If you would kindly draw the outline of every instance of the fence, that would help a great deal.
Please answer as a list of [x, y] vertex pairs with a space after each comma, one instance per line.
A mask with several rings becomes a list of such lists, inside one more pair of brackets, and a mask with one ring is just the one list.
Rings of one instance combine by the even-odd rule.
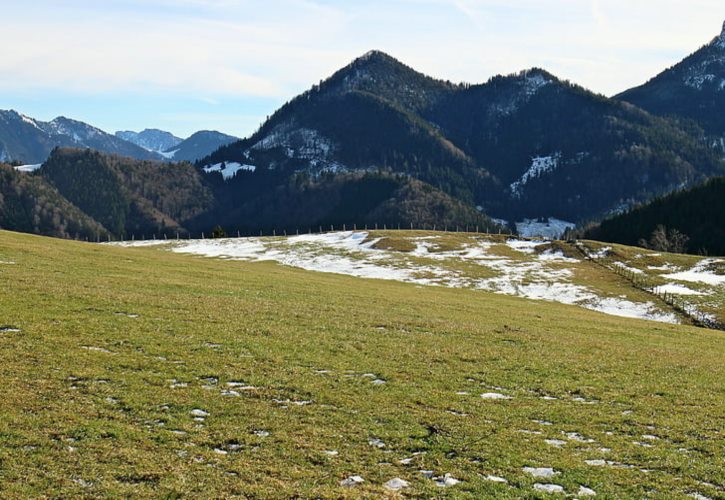
[[657, 298], [669, 306], [678, 313], [690, 319], [695, 326], [719, 330], [725, 330], [725, 325], [720, 323], [709, 315], [698, 310], [694, 305], [689, 303], [681, 296], [664, 291], [659, 281], [643, 273], [639, 273], [621, 264], [613, 263], [602, 256], [591, 254], [583, 243], [577, 241], [574, 245], [584, 256], [588, 260], [616, 274], [630, 282], [634, 287]]
[[432, 231], [454, 233], [493, 234], [513, 236], [510, 231], [503, 231], [499, 225], [495, 227], [474, 225], [463, 226], [463, 225], [454, 226], [431, 224], [423, 224], [417, 225], [412, 223], [408, 225], [394, 224], [338, 224], [309, 226], [303, 229], [297, 228], [281, 228], [246, 230], [238, 230], [230, 234], [216, 235], [212, 232], [200, 232], [196, 233], [185, 231], [162, 232], [149, 234], [131, 234], [129, 238], [118, 239], [109, 234], [102, 238], [99, 233], [96, 237], [96, 242], [115, 242], [167, 240], [206, 239], [222, 238], [271, 237], [307, 234], [321, 234], [338, 231], [376, 231], [380, 230], [419, 231]]

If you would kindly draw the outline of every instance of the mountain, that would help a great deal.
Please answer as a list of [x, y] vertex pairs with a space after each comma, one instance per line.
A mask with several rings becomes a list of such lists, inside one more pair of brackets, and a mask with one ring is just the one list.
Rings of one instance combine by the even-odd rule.
[[49, 122], [38, 121], [12, 110], [8, 111], [0, 110], [0, 161], [17, 161], [27, 164], [39, 164], [46, 160], [54, 148], [61, 147], [88, 148], [110, 153], [146, 160], [160, 159], [160, 156], [131, 143], [106, 133], [99, 129], [82, 122], [63, 117], [59, 117]]
[[250, 184], [271, 172], [280, 177], [303, 172], [314, 177], [328, 172], [385, 171], [412, 176], [436, 187], [458, 199], [498, 217], [511, 220], [548, 217], [571, 221], [587, 220], [725, 172], [723, 164], [700, 138], [671, 120], [657, 117], [629, 104], [607, 98], [561, 80], [543, 70], [534, 69], [507, 76], [498, 76], [481, 85], [457, 85], [425, 76], [384, 53], [372, 51], [280, 108], [249, 138], [224, 146], [198, 163], [208, 169], [227, 162], [255, 169], [254, 175], [245, 176]]
[[181, 139], [168, 132], [157, 129], [146, 129], [140, 132], [128, 131], [116, 131], [115, 136], [141, 147], [149, 151], [160, 153], [164, 152], [173, 148], [183, 141]]
[[[653, 234], [657, 235], [658, 226], [662, 227], [671, 240], [671, 235], [678, 233], [685, 236], [682, 249], [691, 253], [715, 255], [725, 255], [725, 177], [712, 179], [703, 185], [662, 197], [612, 218], [607, 219], [596, 225], [578, 233], [578, 236], [590, 239], [634, 245], [652, 239]], [[660, 251], [668, 248], [655, 248]]]
[[35, 175], [42, 177], [72, 203], [101, 224], [117, 237], [129, 236], [133, 234], [160, 234], [165, 231], [184, 231], [186, 223], [213, 207], [214, 201], [211, 192], [196, 169], [188, 163], [173, 164], [135, 160], [114, 155], [103, 154], [96, 151], [71, 149], [56, 149]]
[[655, 114], [676, 116], [692, 120], [699, 124], [712, 138], [721, 151], [725, 153], [725, 76], [725, 22], [722, 33], [707, 44], [674, 66], [664, 71], [643, 85], [623, 92], [616, 98], [629, 102]]
[[90, 238], [105, 237], [107, 232], [103, 226], [71, 203], [43, 178], [18, 172], [8, 165], [0, 164], [0, 228], [17, 231], [67, 238], [86, 237]]
[[198, 131], [188, 138], [164, 150], [162, 154], [165, 158], [175, 161], [185, 161], [194, 162], [212, 153], [221, 147], [238, 140], [238, 138], [215, 131]]
[[407, 176], [381, 172], [369, 172], [327, 173], [313, 178], [305, 174], [294, 175], [287, 179], [277, 179], [273, 176], [266, 176], [266, 185], [248, 181], [255, 173], [244, 171], [227, 184], [217, 177], [216, 190], [217, 208], [199, 217], [195, 225], [202, 228], [220, 225], [231, 231], [254, 232], [260, 230], [268, 232], [286, 230], [290, 232], [342, 226], [352, 227], [399, 227], [433, 228], [456, 227], [496, 231], [502, 228], [471, 206], [453, 198], [432, 186]]
[[[229, 232], [288, 231], [343, 225], [403, 227], [477, 227], [496, 231], [500, 227], [473, 207], [451, 197], [436, 188], [407, 176], [381, 172], [330, 173], [312, 178], [304, 173], [282, 178], [270, 173], [259, 176], [244, 170], [228, 182], [219, 174], [208, 174], [188, 163], [149, 162], [100, 153], [95, 150], [54, 149], [49, 158], [40, 168], [28, 173], [14, 170], [9, 173], [14, 185], [25, 183], [55, 195], [36, 197], [55, 201], [41, 202], [41, 215], [58, 225], [17, 223], [17, 213], [23, 213], [32, 221], [39, 218], [26, 210], [0, 211], [0, 227], [59, 236], [79, 235], [90, 239], [109, 233], [116, 238], [125, 238], [178, 233], [200, 234], [220, 225]], [[69, 229], [65, 219], [83, 221]], [[32, 190], [26, 198], [30, 204], [34, 197]], [[255, 183], [246, 182], [250, 176], [260, 180]]]

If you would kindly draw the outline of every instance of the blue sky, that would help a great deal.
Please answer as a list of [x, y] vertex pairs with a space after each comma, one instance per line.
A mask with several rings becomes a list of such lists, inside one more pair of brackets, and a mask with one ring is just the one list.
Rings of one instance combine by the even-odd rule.
[[369, 50], [380, 48], [426, 74], [454, 81], [481, 82], [496, 74], [507, 74], [537, 65], [607, 96], [643, 82], [720, 34], [725, 16], [723, 0], [214, 0], [0, 0], [3, 28], [0, 38], [0, 109], [14, 109], [45, 121], [61, 114], [88, 122], [105, 130], [161, 128], [185, 137], [198, 129], [214, 129], [240, 136], [248, 135], [281, 104]]

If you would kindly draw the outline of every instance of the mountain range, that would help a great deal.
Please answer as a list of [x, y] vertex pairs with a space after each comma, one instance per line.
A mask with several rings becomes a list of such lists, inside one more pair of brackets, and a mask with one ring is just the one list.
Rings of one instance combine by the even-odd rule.
[[0, 110], [0, 162], [14, 162], [27, 165], [38, 165], [45, 161], [55, 147], [86, 148], [141, 160], [176, 161], [188, 161], [193, 162], [209, 154], [224, 145], [236, 140], [235, 137], [212, 131], [200, 131], [185, 139], [180, 139], [167, 132], [155, 129], [147, 129], [139, 133], [128, 131], [117, 132], [114, 136], [83, 122], [60, 116], [49, 122], [37, 120], [13, 110]]
[[703, 129], [710, 138], [710, 142], [725, 156], [725, 23], [722, 33], [700, 49], [672, 67], [667, 69], [643, 85], [629, 90], [617, 96], [616, 98], [632, 103], [654, 114], [690, 120]]
[[[81, 156], [72, 150], [59, 150], [36, 175], [45, 178], [65, 199], [115, 235], [156, 228], [195, 230], [220, 225], [228, 229], [290, 228], [327, 223], [462, 224], [496, 227], [482, 212], [503, 221], [570, 221], [582, 225], [624, 212], [656, 198], [701, 184], [710, 178], [725, 175], [722, 117], [725, 89], [725, 31], [682, 62], [642, 86], [609, 99], [536, 68], [505, 76], [497, 76], [480, 85], [457, 84], [425, 76], [383, 52], [371, 51], [281, 107], [250, 137], [240, 140], [214, 132], [200, 132], [183, 141], [164, 131], [118, 132], [116, 137], [62, 118], [45, 125], [13, 111], [0, 114], [1, 154], [6, 161], [23, 148], [3, 138], [29, 135], [49, 152], [50, 136], [72, 141], [71, 146], [96, 149], [137, 158], [123, 161], [114, 156]], [[195, 207], [183, 215], [165, 208], [164, 177], [154, 174], [155, 201], [146, 199], [146, 190], [127, 186], [126, 181], [143, 177], [146, 169], [156, 169], [172, 177], [184, 171], [183, 178], [204, 191], [181, 189], [191, 197], [180, 205]], [[82, 192], [111, 170], [117, 181], [108, 193], [120, 193], [123, 218], [102, 216], [86, 207]], [[196, 161], [196, 166], [169, 166], [165, 170], [143, 160], [156, 159]], [[158, 213], [150, 215], [138, 216], [138, 207], [154, 206]], [[75, 172], [69, 178], [62, 175], [63, 167]], [[90, 174], [83, 176], [78, 165], [85, 165]], [[92, 146], [91, 139], [108, 142]]]
[[[649, 113], [628, 103], [598, 95], [537, 69], [494, 78], [482, 85], [456, 85], [424, 76], [382, 52], [370, 52], [282, 107], [251, 137], [222, 148], [200, 162], [206, 166], [228, 163], [254, 166], [256, 176], [274, 175], [281, 177], [301, 172], [314, 177], [329, 172], [384, 170], [413, 176], [494, 216], [509, 220], [549, 217], [577, 222], [600, 217], [653, 197], [725, 173], [724, 163], [704, 140], [704, 132]], [[254, 183], [254, 174], [245, 182]]]

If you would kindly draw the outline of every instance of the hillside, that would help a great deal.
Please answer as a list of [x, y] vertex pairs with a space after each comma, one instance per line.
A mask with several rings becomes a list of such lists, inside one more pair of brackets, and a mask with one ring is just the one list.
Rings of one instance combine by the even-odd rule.
[[707, 44], [674, 66], [664, 71], [643, 85], [626, 91], [617, 97], [656, 114], [675, 116], [691, 120], [703, 127], [719, 151], [725, 156], [725, 117], [722, 112], [725, 107], [725, 23], [722, 33]]
[[215, 210], [195, 220], [196, 227], [212, 227], [218, 223], [232, 232], [254, 233], [262, 229], [266, 233], [285, 230], [292, 232], [312, 228], [347, 225], [348, 227], [359, 226], [418, 227], [477, 227], [495, 232], [502, 228], [472, 207], [425, 183], [403, 175], [380, 172], [329, 173], [314, 177], [300, 174], [281, 178], [273, 173], [243, 172], [230, 181], [224, 183], [218, 175], [214, 182], [217, 205]]
[[70, 201], [103, 225], [117, 237], [139, 234], [184, 231], [184, 224], [213, 206], [213, 196], [191, 164], [168, 164], [157, 162], [146, 162], [84, 150], [62, 149], [55, 151], [38, 172], [43, 177]]
[[0, 164], [0, 228], [15, 231], [32, 233], [63, 238], [88, 238], [94, 240], [107, 235], [106, 229], [67, 200], [52, 186], [39, 177], [24, 174], [7, 165]]
[[[247, 233], [306, 230], [310, 228], [348, 225], [401, 227], [467, 227], [496, 232], [503, 229], [472, 207], [452, 198], [441, 191], [409, 177], [385, 172], [332, 173], [313, 178], [301, 175], [291, 177], [245, 171], [226, 181], [217, 172], [206, 173], [188, 163], [174, 164], [134, 160], [87, 150], [57, 149], [40, 168], [31, 173], [15, 172], [14, 179], [25, 179], [36, 184], [45, 184], [60, 194], [59, 211], [71, 204], [104, 227], [115, 238], [208, 233], [217, 225], [231, 233], [239, 231]], [[0, 212], [0, 227], [32, 231], [31, 226], [19, 226]], [[40, 234], [66, 235], [61, 223], [55, 232], [47, 228]], [[82, 231], [79, 236], [96, 239], [96, 230], [90, 232]]]
[[456, 85], [426, 77], [382, 52], [370, 52], [282, 107], [251, 137], [222, 148], [199, 163], [204, 166], [232, 162], [291, 175], [302, 171], [313, 176], [328, 172], [384, 169], [418, 178], [473, 206], [480, 206], [487, 214], [508, 220], [547, 217], [576, 222], [599, 216], [725, 171], [716, 154], [703, 144], [702, 133], [654, 116], [632, 106], [594, 94], [538, 69], [497, 77], [482, 85]]
[[585, 238], [637, 246], [642, 241], [648, 241], [659, 225], [669, 231], [676, 230], [687, 238], [683, 250], [694, 254], [717, 255], [725, 255], [725, 178], [720, 177], [709, 181], [701, 186], [664, 196], [644, 205], [636, 207], [627, 212], [605, 220], [581, 232]]
[[719, 461], [725, 412], [722, 384], [725, 337], [719, 332], [608, 316], [581, 308], [490, 293], [309, 272], [272, 263], [205, 259], [146, 248], [117, 248], [0, 232], [0, 305], [2, 309], [0, 383], [0, 494], [5, 497], [204, 496], [347, 498], [403, 495], [414, 497], [543, 498], [549, 490], [583, 498], [594, 493], [600, 498], [719, 496], [725, 478]]
[[88, 148], [108, 153], [146, 160], [161, 159], [159, 155], [122, 139], [106, 133], [99, 129], [82, 122], [63, 117], [59, 117], [49, 122], [42, 122], [13, 111], [0, 111], [0, 161], [16, 161], [26, 164], [39, 164], [44, 162], [55, 147]]

